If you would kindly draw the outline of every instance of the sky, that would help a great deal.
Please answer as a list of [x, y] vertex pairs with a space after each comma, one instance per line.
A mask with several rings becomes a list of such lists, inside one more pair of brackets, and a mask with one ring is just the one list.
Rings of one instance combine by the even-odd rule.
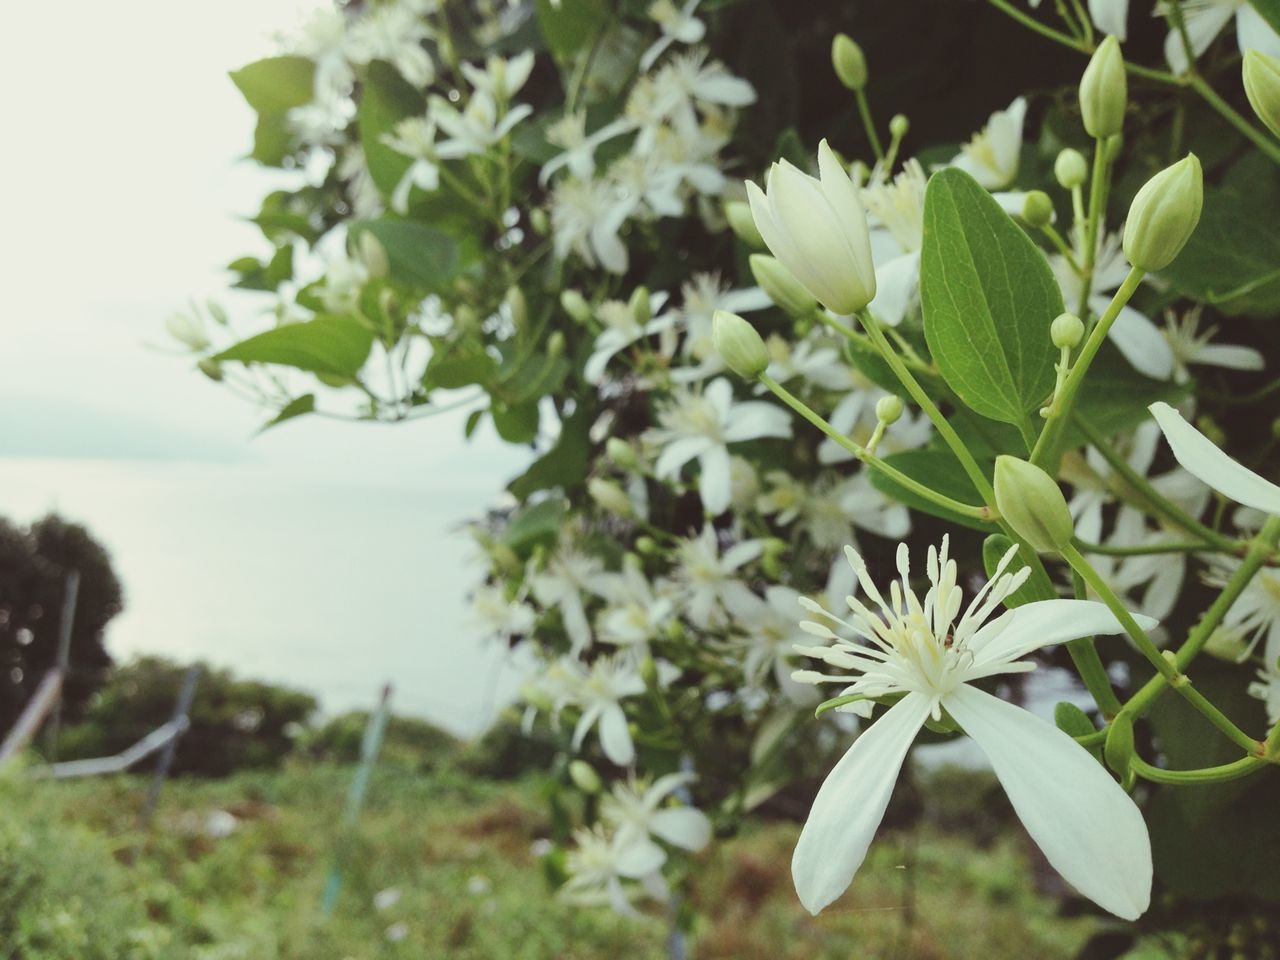
[[119, 659], [143, 652], [204, 659], [248, 676], [287, 683], [320, 695], [327, 712], [371, 705], [385, 680], [396, 684], [395, 706], [470, 734], [482, 728], [519, 681], [520, 670], [479, 639], [468, 621], [465, 595], [483, 570], [457, 525], [493, 504], [528, 457], [484, 430], [469, 444], [462, 440], [462, 413], [399, 426], [302, 420], [255, 437], [264, 415], [198, 375], [188, 360], [170, 350], [163, 323], [168, 315], [210, 295], [249, 319], [266, 301], [227, 292], [226, 262], [267, 249], [257, 229], [245, 221], [268, 191], [291, 181], [241, 159], [250, 147], [254, 119], [226, 72], [278, 49], [274, 39], [325, 0], [221, 0], [217, 5], [151, 0], [26, 5], [20, 27], [0, 32], [0, 88], [6, 90], [8, 142], [0, 153], [0, 181], [7, 186], [0, 241], [4, 299], [0, 344], [0, 515], [24, 522], [53, 509], [85, 525], [108, 547], [125, 588], [126, 610], [109, 628], [108, 647]]

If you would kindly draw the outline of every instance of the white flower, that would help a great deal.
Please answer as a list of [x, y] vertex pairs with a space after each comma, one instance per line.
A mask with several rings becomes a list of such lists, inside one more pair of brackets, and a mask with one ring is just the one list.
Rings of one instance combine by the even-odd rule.
[[601, 594], [607, 583], [600, 559], [577, 551], [572, 545], [566, 543], [548, 560], [544, 571], [533, 577], [530, 587], [534, 596], [544, 606], [558, 605], [566, 633], [570, 639], [573, 653], [579, 653], [591, 643], [591, 630], [584, 610], [583, 592]]
[[[1261, 643], [1264, 667], [1274, 668], [1280, 656], [1280, 568], [1264, 567], [1256, 573], [1224, 616], [1220, 630], [1246, 644], [1241, 660], [1251, 656]], [[1223, 588], [1240, 564], [1239, 560], [1214, 555], [1209, 558], [1209, 566], [1204, 578], [1209, 585]]]
[[644, 52], [639, 63], [641, 71], [648, 71], [663, 53], [674, 43], [692, 44], [700, 42], [705, 34], [705, 24], [693, 15], [701, 0], [687, 0], [682, 7], [677, 7], [672, 0], [655, 0], [647, 10], [649, 17], [659, 25], [662, 35]]
[[689, 619], [696, 627], [704, 629], [725, 623], [724, 611], [750, 590], [735, 576], [742, 567], [760, 557], [763, 552], [764, 541], [757, 539], [739, 541], [721, 554], [716, 530], [708, 523], [698, 537], [680, 540], [675, 547], [676, 566], [673, 576]]
[[783, 470], [771, 470], [764, 476], [770, 487], [768, 492], [760, 495], [756, 501], [756, 508], [762, 515], [773, 515], [774, 522], [781, 526], [789, 524], [799, 516], [806, 498], [806, 487], [802, 481]]
[[1231, 500], [1273, 516], [1280, 516], [1280, 488], [1232, 459], [1189, 423], [1174, 408], [1163, 402], [1156, 402], [1148, 408], [1159, 425], [1177, 460], [1186, 470]]
[[869, 473], [865, 470], [847, 477], [829, 474], [818, 481], [803, 499], [800, 509], [803, 527], [816, 547], [834, 550], [854, 540], [855, 527], [892, 539], [899, 539], [907, 535], [911, 528], [910, 513], [906, 507], [888, 497], [872, 484]]
[[911, 589], [907, 546], [898, 547], [897, 567], [901, 576], [885, 601], [856, 552], [846, 551], [862, 588], [878, 612], [849, 596], [850, 620], [840, 620], [809, 600], [805, 608], [850, 630], [861, 642], [843, 641], [824, 625], [807, 621], [804, 629], [832, 645], [799, 649], [841, 671], [840, 676], [801, 671], [796, 680], [845, 685], [841, 695], [902, 697], [856, 740], [825, 781], [814, 802], [793, 856], [793, 875], [801, 901], [814, 914], [837, 898], [851, 882], [882, 818], [906, 754], [926, 719], [948, 713], [987, 754], [1019, 817], [1052, 866], [1081, 893], [1116, 915], [1132, 920], [1143, 914], [1149, 903], [1152, 869], [1148, 831], [1135, 804], [1086, 750], [1052, 724], [971, 685], [977, 679], [1033, 669], [1025, 657], [1039, 648], [1085, 636], [1123, 632], [1113, 614], [1099, 602], [1062, 599], [1039, 601], [1020, 606], [986, 622], [1004, 600], [1024, 582], [1031, 571], [1005, 572], [1017, 549], [1010, 550], [961, 616], [963, 599], [945, 536], [940, 551], [930, 548], [926, 573], [931, 586], [922, 601]]
[[872, 258], [867, 220], [857, 186], [824, 139], [818, 150], [820, 179], [811, 178], [785, 160], [772, 165], [767, 175], [765, 192], [749, 180], [746, 185], [753, 218], [771, 253], [821, 302], [836, 313], [849, 315], [865, 307], [876, 294], [876, 277]]
[[772, 585], [766, 589], [764, 598], [748, 592], [733, 598], [726, 604], [742, 636], [736, 640], [744, 648], [743, 673], [748, 684], [758, 687], [763, 684], [766, 676], [772, 673], [780, 689], [790, 699], [798, 704], [811, 703], [815, 698], [811, 688], [792, 679], [796, 643], [809, 642], [794, 618], [801, 595], [790, 586]]
[[565, 259], [572, 250], [589, 266], [599, 265], [610, 272], [620, 274], [626, 271], [628, 263], [627, 249], [618, 235], [632, 208], [625, 198], [620, 198], [613, 184], [605, 180], [579, 180], [568, 178], [556, 182], [550, 201], [555, 254], [560, 259]]
[[920, 163], [913, 159], [904, 162], [902, 171], [891, 181], [876, 179], [862, 191], [862, 198], [870, 215], [870, 244], [876, 267], [876, 293], [868, 307], [879, 320], [892, 326], [898, 325], [918, 298], [921, 248], [923, 236], [923, 210], [927, 177]]
[[532, 106], [522, 104], [500, 113], [497, 103], [487, 92], [477, 90], [469, 99], [465, 110], [460, 111], [443, 97], [432, 95], [428, 105], [428, 115], [450, 138], [437, 144], [436, 155], [444, 160], [482, 154], [505, 138], [518, 123], [532, 113]]
[[709, 382], [701, 393], [686, 389], [677, 392], [658, 412], [659, 426], [649, 430], [648, 437], [664, 447], [655, 464], [655, 474], [660, 479], [674, 479], [689, 461], [697, 459], [700, 467], [699, 492], [705, 509], [717, 517], [728, 508], [731, 498], [730, 458], [727, 444], [767, 437], [791, 437], [791, 424], [788, 412], [772, 404], [761, 401], [734, 403], [731, 384], [723, 377]]
[[1165, 335], [1174, 355], [1174, 380], [1179, 383], [1186, 383], [1192, 378], [1188, 366], [1195, 365], [1216, 366], [1224, 369], [1254, 371], [1265, 369], [1263, 355], [1251, 347], [1210, 342], [1217, 332], [1217, 326], [1201, 332], [1199, 328], [1201, 306], [1197, 305], [1184, 313], [1180, 320], [1174, 311], [1167, 311]]
[[720, 310], [740, 314], [766, 309], [771, 305], [770, 298], [758, 287], [732, 289], [725, 285], [717, 273], [697, 273], [682, 286], [682, 302], [678, 315], [685, 332], [682, 350], [686, 356], [697, 362], [697, 366], [680, 368], [673, 371], [672, 377], [675, 382], [688, 382], [712, 376], [725, 370], [723, 360], [712, 341], [712, 322], [715, 313]]
[[[665, 852], [655, 844], [642, 845], [623, 842], [616, 836], [610, 837], [600, 823], [590, 830], [581, 829], [574, 832], [576, 848], [568, 851], [565, 864], [569, 877], [557, 893], [559, 897], [569, 903], [592, 906], [607, 905], [625, 916], [637, 915], [631, 901], [643, 891], [661, 902], [669, 896], [659, 871], [666, 858]], [[639, 887], [633, 882], [638, 880], [642, 883]]]
[[971, 139], [951, 161], [951, 165], [968, 173], [982, 186], [989, 190], [1000, 190], [1012, 184], [1017, 175], [1023, 139], [1023, 127], [1026, 109], [1026, 98], [1018, 97], [1005, 109], [991, 114], [986, 126]]
[[546, 129], [545, 138], [550, 143], [561, 147], [565, 150], [543, 165], [539, 174], [539, 182], [545, 185], [556, 171], [566, 167], [571, 175], [580, 180], [588, 180], [595, 172], [594, 154], [597, 147], [608, 140], [633, 130], [632, 122], [622, 117], [601, 127], [588, 136], [585, 131], [586, 111], [579, 111], [566, 114]]
[[388, 147], [410, 158], [412, 162], [394, 189], [391, 200], [392, 209], [403, 215], [408, 213], [408, 201], [412, 188], [416, 187], [425, 192], [434, 192], [439, 186], [439, 168], [435, 161], [435, 125], [429, 117], [408, 117], [399, 122], [392, 134], [385, 134], [382, 139]]
[[347, 184], [347, 192], [351, 207], [353, 218], [361, 220], [374, 219], [382, 213], [382, 196], [369, 171], [363, 148], [356, 142], [343, 148], [336, 172]]
[[[1120, 235], [1103, 231], [1100, 239], [1089, 290], [1086, 295], [1082, 279], [1061, 254], [1050, 257], [1050, 264], [1062, 290], [1068, 311], [1076, 311], [1082, 303], [1095, 314], [1100, 315], [1107, 309], [1113, 293], [1124, 281], [1130, 268], [1123, 254]], [[1173, 349], [1158, 327], [1142, 313], [1127, 305], [1120, 310], [1108, 333], [1110, 340], [1138, 372], [1153, 379], [1168, 380], [1174, 373]], [[1082, 231], [1076, 229], [1073, 233], [1078, 260], [1083, 259], [1084, 240]]]
[[[787, 339], [774, 335], [770, 336], [767, 345], [771, 360], [765, 373], [781, 384], [796, 378], [802, 378], [827, 390], [848, 390], [854, 385], [854, 371], [821, 328], [815, 327], [811, 333], [793, 346]], [[757, 392], [762, 393], [768, 389], [762, 384], [757, 387]]]
[[509, 59], [497, 55], [488, 57], [484, 70], [472, 64], [462, 62], [461, 70], [474, 89], [483, 92], [495, 101], [502, 103], [506, 102], [522, 88], [528, 79], [534, 66], [534, 54], [532, 50], [526, 50]]
[[519, 599], [513, 600], [509, 599], [505, 588], [500, 584], [478, 586], [472, 597], [472, 616], [486, 636], [500, 636], [523, 635], [531, 632], [536, 621], [536, 614], [528, 604]]
[[393, 4], [383, 4], [375, 7], [358, 19], [351, 28], [347, 49], [351, 62], [364, 64], [376, 60], [383, 60], [392, 64], [410, 84], [420, 88], [428, 86], [435, 79], [435, 66], [422, 43], [431, 37], [431, 32], [421, 17], [411, 9]]
[[[1280, 35], [1247, 0], [1181, 0], [1180, 7], [1193, 54], [1198, 59], [1231, 20], [1235, 19], [1238, 45], [1241, 53], [1253, 48], [1274, 57], [1280, 57]], [[1175, 74], [1185, 73], [1189, 66], [1181, 36], [1176, 30], [1171, 30], [1165, 41], [1165, 56]]]
[[1275, 725], [1280, 724], [1280, 671], [1273, 660], [1266, 668], [1258, 671], [1258, 680], [1248, 687], [1248, 693], [1264, 702], [1269, 725]]
[[575, 751], [579, 750], [587, 733], [597, 725], [600, 745], [609, 760], [619, 766], [628, 766], [634, 761], [635, 750], [621, 701], [645, 692], [645, 683], [632, 659], [617, 656], [597, 659], [587, 667], [573, 661], [562, 661], [561, 695], [555, 706], [555, 713], [570, 703], [581, 708], [582, 712], [574, 731], [571, 745]]
[[347, 18], [341, 10], [335, 7], [321, 7], [312, 12], [302, 27], [302, 32], [292, 45], [297, 54], [312, 59], [315, 64], [314, 89], [316, 102], [324, 104], [346, 97], [352, 87], [354, 75], [347, 57], [349, 26]]
[[[707, 845], [711, 837], [711, 825], [705, 814], [690, 805], [684, 804], [673, 806], [663, 802], [697, 778], [691, 773], [674, 773], [661, 776], [651, 785], [633, 778], [627, 783], [615, 782], [611, 793], [603, 798], [600, 811], [602, 819], [616, 829], [616, 842], [622, 846], [648, 847], [653, 845], [654, 838], [690, 852], [697, 852]], [[662, 863], [667, 855], [662, 851]]]
[[599, 589], [610, 605], [598, 616], [597, 625], [600, 640], [609, 644], [644, 650], [649, 642], [657, 638], [672, 616], [674, 604], [665, 591], [665, 584], [659, 582], [658, 589], [648, 580], [633, 555], [625, 559], [621, 573], [605, 575]]
[[[604, 328], [595, 341], [592, 352], [584, 367], [584, 377], [589, 384], [598, 385], [602, 380], [609, 361], [624, 349], [647, 337], [671, 328], [677, 320], [677, 314], [671, 312], [654, 317], [646, 323], [640, 323], [631, 304], [622, 301], [610, 300], [601, 304], [596, 313]], [[660, 293], [650, 297], [650, 309], [661, 309], [667, 295]]]
[[670, 59], [652, 77], [656, 108], [664, 116], [670, 118], [678, 125], [682, 123], [694, 124], [693, 104], [733, 107], [743, 107], [756, 102], [755, 90], [747, 81], [731, 74], [722, 62], [716, 61], [708, 62], [706, 49], [699, 49]]
[[[1096, 27], [1106, 33], [1114, 35], [1122, 42], [1126, 39], [1127, 31], [1128, 0], [1088, 0], [1088, 7], [1091, 19]], [[1034, 8], [1039, 7], [1041, 0], [1030, 0], [1030, 5]]]

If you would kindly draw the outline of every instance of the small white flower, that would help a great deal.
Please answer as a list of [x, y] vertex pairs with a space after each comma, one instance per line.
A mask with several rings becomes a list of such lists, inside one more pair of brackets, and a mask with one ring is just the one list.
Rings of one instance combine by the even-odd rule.
[[1210, 342], [1217, 333], [1216, 326], [1200, 332], [1201, 305], [1197, 305], [1182, 314], [1181, 318], [1172, 310], [1166, 312], [1166, 326], [1164, 334], [1174, 354], [1174, 380], [1179, 383], [1189, 382], [1191, 375], [1189, 369], [1191, 365], [1215, 366], [1223, 369], [1253, 371], [1264, 370], [1265, 362], [1261, 353], [1251, 347]]
[[697, 362], [697, 366], [680, 368], [673, 371], [672, 378], [675, 382], [689, 382], [703, 379], [724, 371], [724, 362], [712, 341], [712, 325], [714, 314], [721, 310], [737, 314], [748, 313], [768, 308], [772, 302], [759, 287], [733, 289], [724, 284], [717, 273], [697, 273], [682, 286], [682, 303], [677, 314], [686, 334], [681, 348], [684, 355]]
[[658, 411], [659, 426], [648, 431], [648, 438], [664, 447], [654, 467], [658, 479], [674, 479], [689, 461], [696, 459], [700, 465], [699, 491], [705, 509], [717, 517], [727, 509], [731, 500], [730, 457], [727, 444], [768, 437], [791, 437], [791, 420], [786, 410], [764, 401], [734, 402], [731, 385], [726, 378], [716, 378], [699, 393], [685, 388], [678, 392]]
[[789, 699], [798, 704], [812, 703], [815, 698], [812, 688], [793, 679], [792, 674], [795, 669], [795, 645], [810, 642], [796, 622], [795, 614], [801, 595], [791, 587], [773, 584], [766, 589], [764, 598], [748, 592], [733, 598], [726, 604], [742, 636], [734, 640], [744, 648], [743, 671], [747, 683], [756, 687], [761, 687], [771, 672], [780, 689]]
[[[1249, 657], [1261, 644], [1264, 666], [1273, 667], [1280, 658], [1280, 569], [1273, 567], [1263, 567], [1254, 576], [1224, 616], [1220, 630], [1246, 643], [1241, 659]], [[1209, 558], [1209, 566], [1204, 578], [1209, 585], [1223, 588], [1241, 564], [1239, 560], [1216, 555]]]
[[502, 103], [508, 101], [524, 86], [532, 71], [534, 64], [534, 54], [532, 50], [527, 50], [509, 59], [499, 56], [489, 56], [483, 70], [473, 64], [465, 63], [461, 64], [461, 71], [475, 90], [485, 93], [495, 101]]
[[435, 79], [435, 66], [422, 43], [431, 37], [431, 32], [420, 15], [410, 9], [394, 4], [381, 4], [373, 8], [356, 20], [351, 28], [347, 45], [348, 54], [352, 62], [366, 64], [374, 60], [383, 60], [392, 64], [410, 84], [423, 89]]
[[[655, 839], [687, 851], [696, 852], [704, 848], [711, 840], [711, 823], [703, 812], [686, 803], [674, 806], [664, 802], [697, 778], [693, 773], [674, 773], [661, 776], [651, 784], [631, 778], [628, 782], [615, 782], [610, 794], [603, 798], [600, 811], [602, 819], [616, 829], [616, 842], [623, 847], [632, 846], [644, 848], [653, 845]], [[665, 863], [666, 855], [663, 851], [662, 858]]]
[[628, 265], [628, 251], [618, 235], [634, 206], [620, 196], [614, 185], [606, 180], [581, 180], [566, 178], [556, 182], [550, 201], [551, 211], [550, 215], [556, 256], [563, 261], [573, 251], [589, 266], [599, 265], [611, 273], [624, 274]]
[[673, 604], [661, 581], [656, 585], [651, 583], [634, 557], [627, 557], [620, 573], [604, 575], [600, 588], [609, 605], [598, 617], [597, 628], [600, 641], [614, 645], [632, 648], [644, 652], [650, 642], [658, 638], [673, 614]]
[[825, 475], [807, 493], [800, 506], [801, 524], [815, 546], [823, 550], [835, 550], [855, 540], [855, 527], [883, 537], [899, 539], [907, 535], [911, 528], [910, 513], [905, 506], [889, 498], [871, 483], [869, 473], [865, 470], [851, 476]]
[[[829, 418], [832, 427], [863, 447], [869, 442], [878, 421], [875, 404], [889, 393], [878, 387], [866, 385], [847, 393], [833, 409]], [[920, 448], [928, 443], [933, 433], [932, 424], [923, 412], [914, 412], [908, 408], [896, 422], [888, 426], [878, 446], [878, 453], [882, 455]], [[824, 438], [818, 450], [818, 461], [823, 464], [845, 463], [854, 460], [853, 454], [830, 438]]]
[[763, 552], [764, 542], [758, 539], [744, 540], [734, 544], [721, 554], [716, 530], [708, 523], [698, 537], [680, 540], [675, 547], [676, 566], [674, 572], [674, 581], [689, 620], [700, 629], [722, 625], [725, 621], [724, 611], [749, 590], [736, 576], [742, 567], [758, 559]]
[[920, 163], [913, 158], [904, 163], [902, 171], [891, 181], [875, 178], [861, 193], [870, 217], [870, 243], [876, 270], [876, 294], [868, 307], [879, 320], [894, 327], [900, 323], [919, 296], [920, 253], [923, 236], [923, 209], [927, 177]]
[[500, 584], [478, 586], [472, 597], [472, 616], [486, 636], [501, 636], [524, 635], [532, 631], [536, 618], [534, 610], [520, 599], [512, 600], [508, 597], [505, 587]]
[[1052, 724], [971, 685], [976, 679], [1031, 670], [1035, 665], [1024, 658], [1039, 648], [1084, 636], [1124, 632], [1114, 615], [1099, 602], [1061, 599], [1038, 601], [1012, 609], [987, 622], [996, 610], [1030, 575], [1029, 568], [1006, 573], [1017, 548], [1004, 555], [993, 576], [961, 614], [963, 599], [945, 536], [940, 551], [930, 547], [926, 572], [931, 586], [922, 600], [911, 587], [907, 546], [899, 545], [897, 565], [901, 579], [893, 583], [886, 602], [857, 553], [846, 552], [873, 610], [854, 597], [846, 598], [853, 617], [843, 621], [810, 600], [803, 605], [813, 613], [854, 633], [859, 641], [844, 641], [823, 624], [806, 621], [805, 630], [831, 645], [798, 649], [840, 671], [836, 676], [801, 670], [796, 680], [843, 685], [842, 695], [902, 697], [856, 740], [825, 781], [814, 802], [793, 856], [792, 870], [800, 900], [814, 914], [837, 898], [850, 885], [882, 818], [908, 749], [927, 718], [948, 713], [986, 753], [1019, 818], [1053, 867], [1084, 895], [1119, 917], [1136, 920], [1148, 907], [1152, 874], [1150, 843], [1143, 817], [1129, 797], [1082, 747]]
[[573, 750], [579, 750], [587, 733], [597, 725], [600, 745], [609, 760], [619, 766], [629, 766], [635, 758], [634, 746], [621, 703], [624, 699], [642, 694], [647, 689], [637, 667], [629, 658], [616, 656], [597, 659], [588, 668], [572, 661], [561, 661], [564, 676], [562, 685], [564, 690], [556, 711], [571, 702], [582, 709], [572, 740]]
[[428, 115], [449, 138], [436, 145], [436, 156], [442, 159], [453, 159], [483, 154], [506, 137], [518, 123], [532, 113], [532, 107], [521, 103], [502, 113], [492, 95], [482, 91], [477, 91], [472, 94], [464, 110], [460, 111], [443, 97], [433, 95], [428, 102]]
[[[1242, 53], [1253, 48], [1274, 57], [1280, 57], [1280, 35], [1247, 0], [1181, 0], [1180, 7], [1193, 54], [1197, 58], [1205, 52], [1213, 41], [1234, 18], [1236, 25], [1238, 47]], [[1165, 40], [1165, 56], [1175, 74], [1185, 73], [1189, 66], [1181, 36], [1177, 30], [1171, 30]], [[1159, 16], [1163, 7], [1158, 4], [1154, 12]]]
[[694, 15], [700, 0], [687, 0], [682, 7], [677, 7], [673, 0], [655, 0], [648, 9], [648, 15], [660, 28], [663, 34], [643, 54], [639, 63], [641, 71], [648, 71], [658, 59], [673, 43], [694, 44], [700, 42], [705, 34], [705, 24]]
[[967, 172], [982, 186], [989, 190], [1001, 190], [1012, 184], [1018, 172], [1023, 139], [1023, 127], [1026, 109], [1026, 98], [1018, 97], [1007, 108], [993, 113], [985, 127], [972, 138], [951, 161], [951, 165]]
[[637, 912], [631, 902], [644, 892], [664, 903], [669, 894], [659, 871], [666, 858], [665, 852], [655, 843], [641, 844], [623, 842], [616, 836], [608, 836], [602, 824], [596, 824], [591, 830], [581, 829], [574, 832], [576, 847], [567, 852], [566, 867], [569, 876], [557, 895], [568, 903], [592, 906], [607, 905], [622, 915], [635, 916]]
[[439, 168], [436, 162], [435, 125], [429, 117], [410, 117], [400, 121], [392, 134], [383, 135], [383, 142], [392, 149], [410, 158], [412, 162], [394, 189], [392, 196], [392, 209], [402, 215], [407, 214], [410, 192], [414, 186], [425, 192], [434, 192], [439, 186]]
[[1250, 695], [1263, 701], [1265, 706], [1269, 725], [1275, 725], [1280, 724], [1280, 669], [1273, 660], [1266, 668], [1258, 671], [1258, 680], [1247, 687]]
[[545, 137], [549, 143], [564, 148], [562, 152], [543, 165], [539, 174], [539, 182], [545, 185], [553, 174], [562, 168], [567, 168], [571, 175], [580, 180], [589, 180], [595, 173], [594, 154], [599, 145], [633, 129], [633, 123], [623, 117], [604, 125], [589, 135], [585, 133], [586, 111], [573, 112], [568, 113], [546, 129]]
[[[821, 329], [816, 327], [806, 338], [794, 344], [776, 335], [770, 336], [767, 344], [771, 360], [766, 372], [772, 378], [782, 384], [799, 377], [827, 390], [849, 390], [854, 384], [854, 371]], [[760, 384], [756, 391], [763, 393], [768, 389]]]
[[[599, 306], [595, 315], [604, 328], [595, 341], [592, 352], [584, 367], [584, 378], [589, 384], [597, 385], [601, 382], [608, 364], [617, 354], [641, 340], [672, 328], [679, 317], [673, 312], [661, 314], [645, 323], [639, 321], [630, 303], [610, 299]], [[666, 300], [666, 293], [657, 293], [650, 297], [650, 310], [660, 310]]]
[[582, 553], [566, 541], [547, 562], [544, 570], [532, 578], [531, 590], [538, 602], [544, 606], [557, 606], [574, 653], [583, 651], [591, 643], [591, 630], [586, 616], [583, 593], [602, 594], [608, 582], [601, 562], [598, 558]]

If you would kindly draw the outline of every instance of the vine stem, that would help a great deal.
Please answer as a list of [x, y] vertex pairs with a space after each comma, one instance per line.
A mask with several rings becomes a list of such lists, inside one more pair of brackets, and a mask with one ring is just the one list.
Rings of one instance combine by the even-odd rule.
[[1272, 160], [1280, 164], [1280, 144], [1255, 127], [1243, 116], [1218, 95], [1208, 83], [1197, 72], [1189, 74], [1188, 84], [1217, 112]]
[[1136, 774], [1144, 779], [1154, 782], [1177, 785], [1187, 785], [1220, 782], [1237, 779], [1254, 773], [1266, 766], [1266, 761], [1250, 756], [1224, 765], [1190, 770], [1171, 770], [1154, 766], [1135, 754], [1130, 759], [1130, 769]]
[[870, 111], [870, 105], [862, 88], [854, 91], [859, 113], [873, 151], [877, 160], [883, 162], [886, 157]]

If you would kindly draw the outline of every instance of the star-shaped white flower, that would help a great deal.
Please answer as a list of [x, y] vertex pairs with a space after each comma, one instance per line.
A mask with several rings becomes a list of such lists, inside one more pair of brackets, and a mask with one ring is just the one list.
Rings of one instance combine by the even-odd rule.
[[[1247, 0], [1181, 0], [1180, 5], [1183, 19], [1193, 55], [1197, 58], [1205, 52], [1213, 41], [1234, 18], [1236, 23], [1237, 41], [1241, 53], [1253, 48], [1274, 57], [1280, 56], [1280, 35]], [[1171, 30], [1165, 40], [1165, 56], [1175, 74], [1185, 73], [1189, 66], [1181, 36], [1177, 30]], [[1162, 7], [1158, 5], [1155, 12], [1160, 13]]]
[[[633, 779], [628, 782], [615, 782], [611, 793], [603, 798], [601, 805], [601, 818], [616, 828], [618, 841], [622, 846], [651, 847], [656, 839], [691, 852], [702, 850], [711, 839], [711, 823], [703, 812], [687, 804], [673, 806], [666, 803], [668, 797], [684, 790], [697, 777], [692, 773], [672, 773], [660, 777], [651, 784]], [[661, 862], [665, 862], [666, 853], [662, 851]]]
[[734, 544], [721, 554], [716, 530], [708, 523], [698, 537], [679, 541], [675, 548], [677, 563], [674, 574], [688, 618], [696, 626], [703, 629], [725, 623], [724, 612], [736, 598], [749, 591], [737, 576], [739, 569], [760, 557], [765, 543], [758, 539], [744, 540]]
[[948, 714], [986, 753], [1018, 816], [1054, 868], [1087, 897], [1118, 916], [1135, 920], [1149, 905], [1152, 865], [1148, 832], [1137, 806], [1089, 753], [1053, 725], [972, 685], [983, 678], [1034, 669], [1026, 657], [1039, 648], [1093, 634], [1118, 634], [1124, 630], [1104, 604], [1058, 598], [1025, 604], [988, 621], [996, 610], [1029, 577], [1030, 569], [1006, 572], [1017, 548], [1004, 555], [993, 576], [961, 614], [963, 598], [945, 536], [940, 550], [929, 548], [927, 571], [930, 588], [921, 600], [910, 586], [909, 556], [905, 543], [898, 548], [897, 566], [902, 580], [893, 582], [886, 601], [868, 574], [862, 558], [848, 549], [848, 558], [874, 611], [853, 596], [846, 599], [853, 614], [846, 622], [809, 600], [804, 607], [858, 636], [857, 642], [844, 641], [825, 625], [806, 621], [803, 628], [831, 645], [797, 649], [842, 671], [835, 677], [802, 670], [794, 677], [807, 682], [845, 684], [841, 695], [899, 699], [857, 739], [820, 788], [793, 855], [793, 876], [801, 902], [814, 914], [836, 899], [850, 885], [882, 818], [908, 750], [926, 720]]

